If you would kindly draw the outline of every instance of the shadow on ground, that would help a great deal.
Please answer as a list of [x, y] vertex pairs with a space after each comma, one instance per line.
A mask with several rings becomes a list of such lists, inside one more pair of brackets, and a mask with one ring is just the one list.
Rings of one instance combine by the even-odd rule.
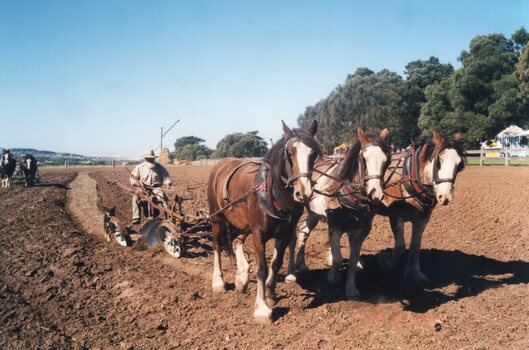
[[[391, 271], [382, 270], [379, 266], [378, 261], [381, 254], [388, 254], [387, 250], [374, 255], [363, 255], [364, 270], [357, 273], [357, 286], [362, 296], [361, 300], [372, 303], [388, 303], [399, 302], [403, 304], [404, 310], [421, 313], [435, 308], [447, 302], [477, 295], [488, 289], [502, 286], [529, 283], [529, 262], [521, 261], [509, 261], [505, 262], [481, 256], [469, 254], [459, 251], [449, 251], [432, 249], [421, 251], [421, 263], [422, 271], [430, 278], [430, 284], [423, 286], [419, 286], [403, 278], [403, 271], [401, 267]], [[330, 269], [321, 269], [313, 270], [299, 277], [298, 282], [302, 288], [314, 293], [314, 298], [308, 308], [317, 307], [324, 304], [345, 300], [344, 289], [346, 274], [345, 267], [342, 271], [340, 284], [336, 286], [330, 284], [327, 280], [327, 273]]]

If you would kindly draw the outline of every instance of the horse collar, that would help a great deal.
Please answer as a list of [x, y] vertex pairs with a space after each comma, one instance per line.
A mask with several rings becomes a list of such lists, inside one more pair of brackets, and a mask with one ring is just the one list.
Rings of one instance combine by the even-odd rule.
[[433, 207], [436, 202], [435, 197], [432, 191], [434, 185], [430, 184], [424, 184], [420, 178], [419, 159], [422, 148], [422, 146], [416, 147], [413, 144], [408, 151], [404, 163], [404, 187], [419, 203], [422, 207]]
[[283, 209], [279, 201], [275, 200], [276, 196], [273, 187], [269, 185], [267, 180], [268, 176], [269, 167], [267, 163], [263, 162], [257, 174], [257, 194], [258, 202], [261, 208], [268, 216], [281, 220], [291, 221], [292, 217], [287, 211]]

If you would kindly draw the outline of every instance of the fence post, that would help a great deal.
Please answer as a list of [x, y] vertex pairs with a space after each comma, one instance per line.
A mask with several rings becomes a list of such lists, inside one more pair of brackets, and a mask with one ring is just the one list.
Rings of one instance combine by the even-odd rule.
[[509, 151], [507, 148], [505, 151], [505, 166], [509, 166], [510, 164]]
[[485, 151], [482, 149], [480, 149], [480, 164], [478, 165], [483, 166], [484, 154]]

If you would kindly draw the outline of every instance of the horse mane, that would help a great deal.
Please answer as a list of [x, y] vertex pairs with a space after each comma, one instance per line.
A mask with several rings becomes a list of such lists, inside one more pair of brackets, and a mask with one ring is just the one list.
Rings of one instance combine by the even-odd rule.
[[[292, 197], [288, 192], [291, 190], [286, 190], [281, 177], [287, 177], [283, 161], [284, 149], [287, 143], [291, 138], [285, 139], [284, 136], [276, 142], [274, 144], [263, 157], [263, 162], [267, 163], [269, 167], [269, 175], [267, 181], [271, 189], [268, 194], [270, 200], [273, 195], [277, 196], [276, 200], [279, 201], [286, 211], [291, 212], [297, 211], [298, 203], [293, 203]], [[320, 146], [311, 134], [303, 129], [295, 128], [291, 130], [293, 134], [292, 138], [296, 137], [302, 142], [314, 151], [318, 155], [322, 154]]]
[[[433, 140], [433, 136], [429, 135], [430, 136], [423, 136], [415, 140], [414, 145], [418, 147], [424, 146], [424, 152], [421, 161], [429, 161], [433, 155], [433, 151], [435, 150], [435, 144]], [[466, 154], [462, 142], [456, 140], [452, 137], [442, 135], [443, 143], [440, 148], [439, 152], [449, 148], [456, 150], [456, 151], [461, 158], [466, 159]]]
[[360, 153], [361, 146], [361, 142], [357, 141], [353, 146], [347, 153], [344, 159], [343, 164], [340, 170], [338, 177], [341, 180], [345, 180], [352, 179], [358, 170], [358, 157]]

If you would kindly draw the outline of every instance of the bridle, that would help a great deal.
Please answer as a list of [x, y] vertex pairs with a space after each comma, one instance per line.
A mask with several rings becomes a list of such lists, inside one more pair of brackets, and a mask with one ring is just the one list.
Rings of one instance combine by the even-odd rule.
[[[315, 168], [313, 171], [323, 176], [331, 179], [341, 184], [340, 188], [349, 186], [352, 191], [351, 193], [345, 195], [347, 196], [352, 194], [357, 195], [362, 195], [365, 191], [367, 181], [374, 179], [378, 179], [383, 182], [385, 172], [392, 160], [390, 155], [386, 154], [386, 162], [381, 165], [380, 173], [375, 175], [366, 175], [366, 164], [362, 152], [369, 147], [380, 147], [380, 145], [372, 143], [368, 143], [361, 146], [358, 158], [359, 167], [360, 183], [355, 183], [348, 180], [344, 180], [325, 172], [319, 170]], [[320, 191], [314, 188], [315, 193], [328, 197], [340, 197], [344, 195], [337, 192], [331, 194]], [[335, 163], [327, 169], [333, 169]]]
[[285, 165], [285, 169], [287, 177], [286, 178], [282, 176], [282, 180], [285, 185], [285, 188], [290, 188], [293, 186], [293, 182], [300, 178], [304, 177], [308, 178], [312, 184], [312, 171], [313, 166], [309, 166], [309, 172], [295, 174], [294, 176], [292, 166], [293, 168], [293, 162], [291, 157], [288, 151], [289, 144], [301, 140], [297, 137], [295, 137], [286, 142], [283, 151], [283, 160]]
[[387, 169], [391, 162], [391, 156], [386, 155], [386, 162], [381, 165], [380, 173], [373, 175], [366, 175], [366, 167], [365, 160], [363, 156], [363, 152], [370, 147], [380, 147], [378, 144], [369, 143], [361, 146], [363, 147], [360, 150], [360, 155], [358, 159], [359, 164], [360, 168], [360, 174], [362, 182], [365, 187], [365, 182], [374, 179], [383, 182], [386, 169]]
[[433, 185], [437, 185], [442, 183], [447, 182], [454, 184], [455, 181], [458, 173], [462, 171], [466, 168], [466, 165], [464, 160], [463, 157], [460, 163], [459, 163], [457, 167], [454, 167], [452, 177], [448, 178], [439, 178], [439, 175], [438, 175], [441, 164], [440, 160], [439, 155], [442, 151], [438, 151], [435, 155], [433, 161]]

